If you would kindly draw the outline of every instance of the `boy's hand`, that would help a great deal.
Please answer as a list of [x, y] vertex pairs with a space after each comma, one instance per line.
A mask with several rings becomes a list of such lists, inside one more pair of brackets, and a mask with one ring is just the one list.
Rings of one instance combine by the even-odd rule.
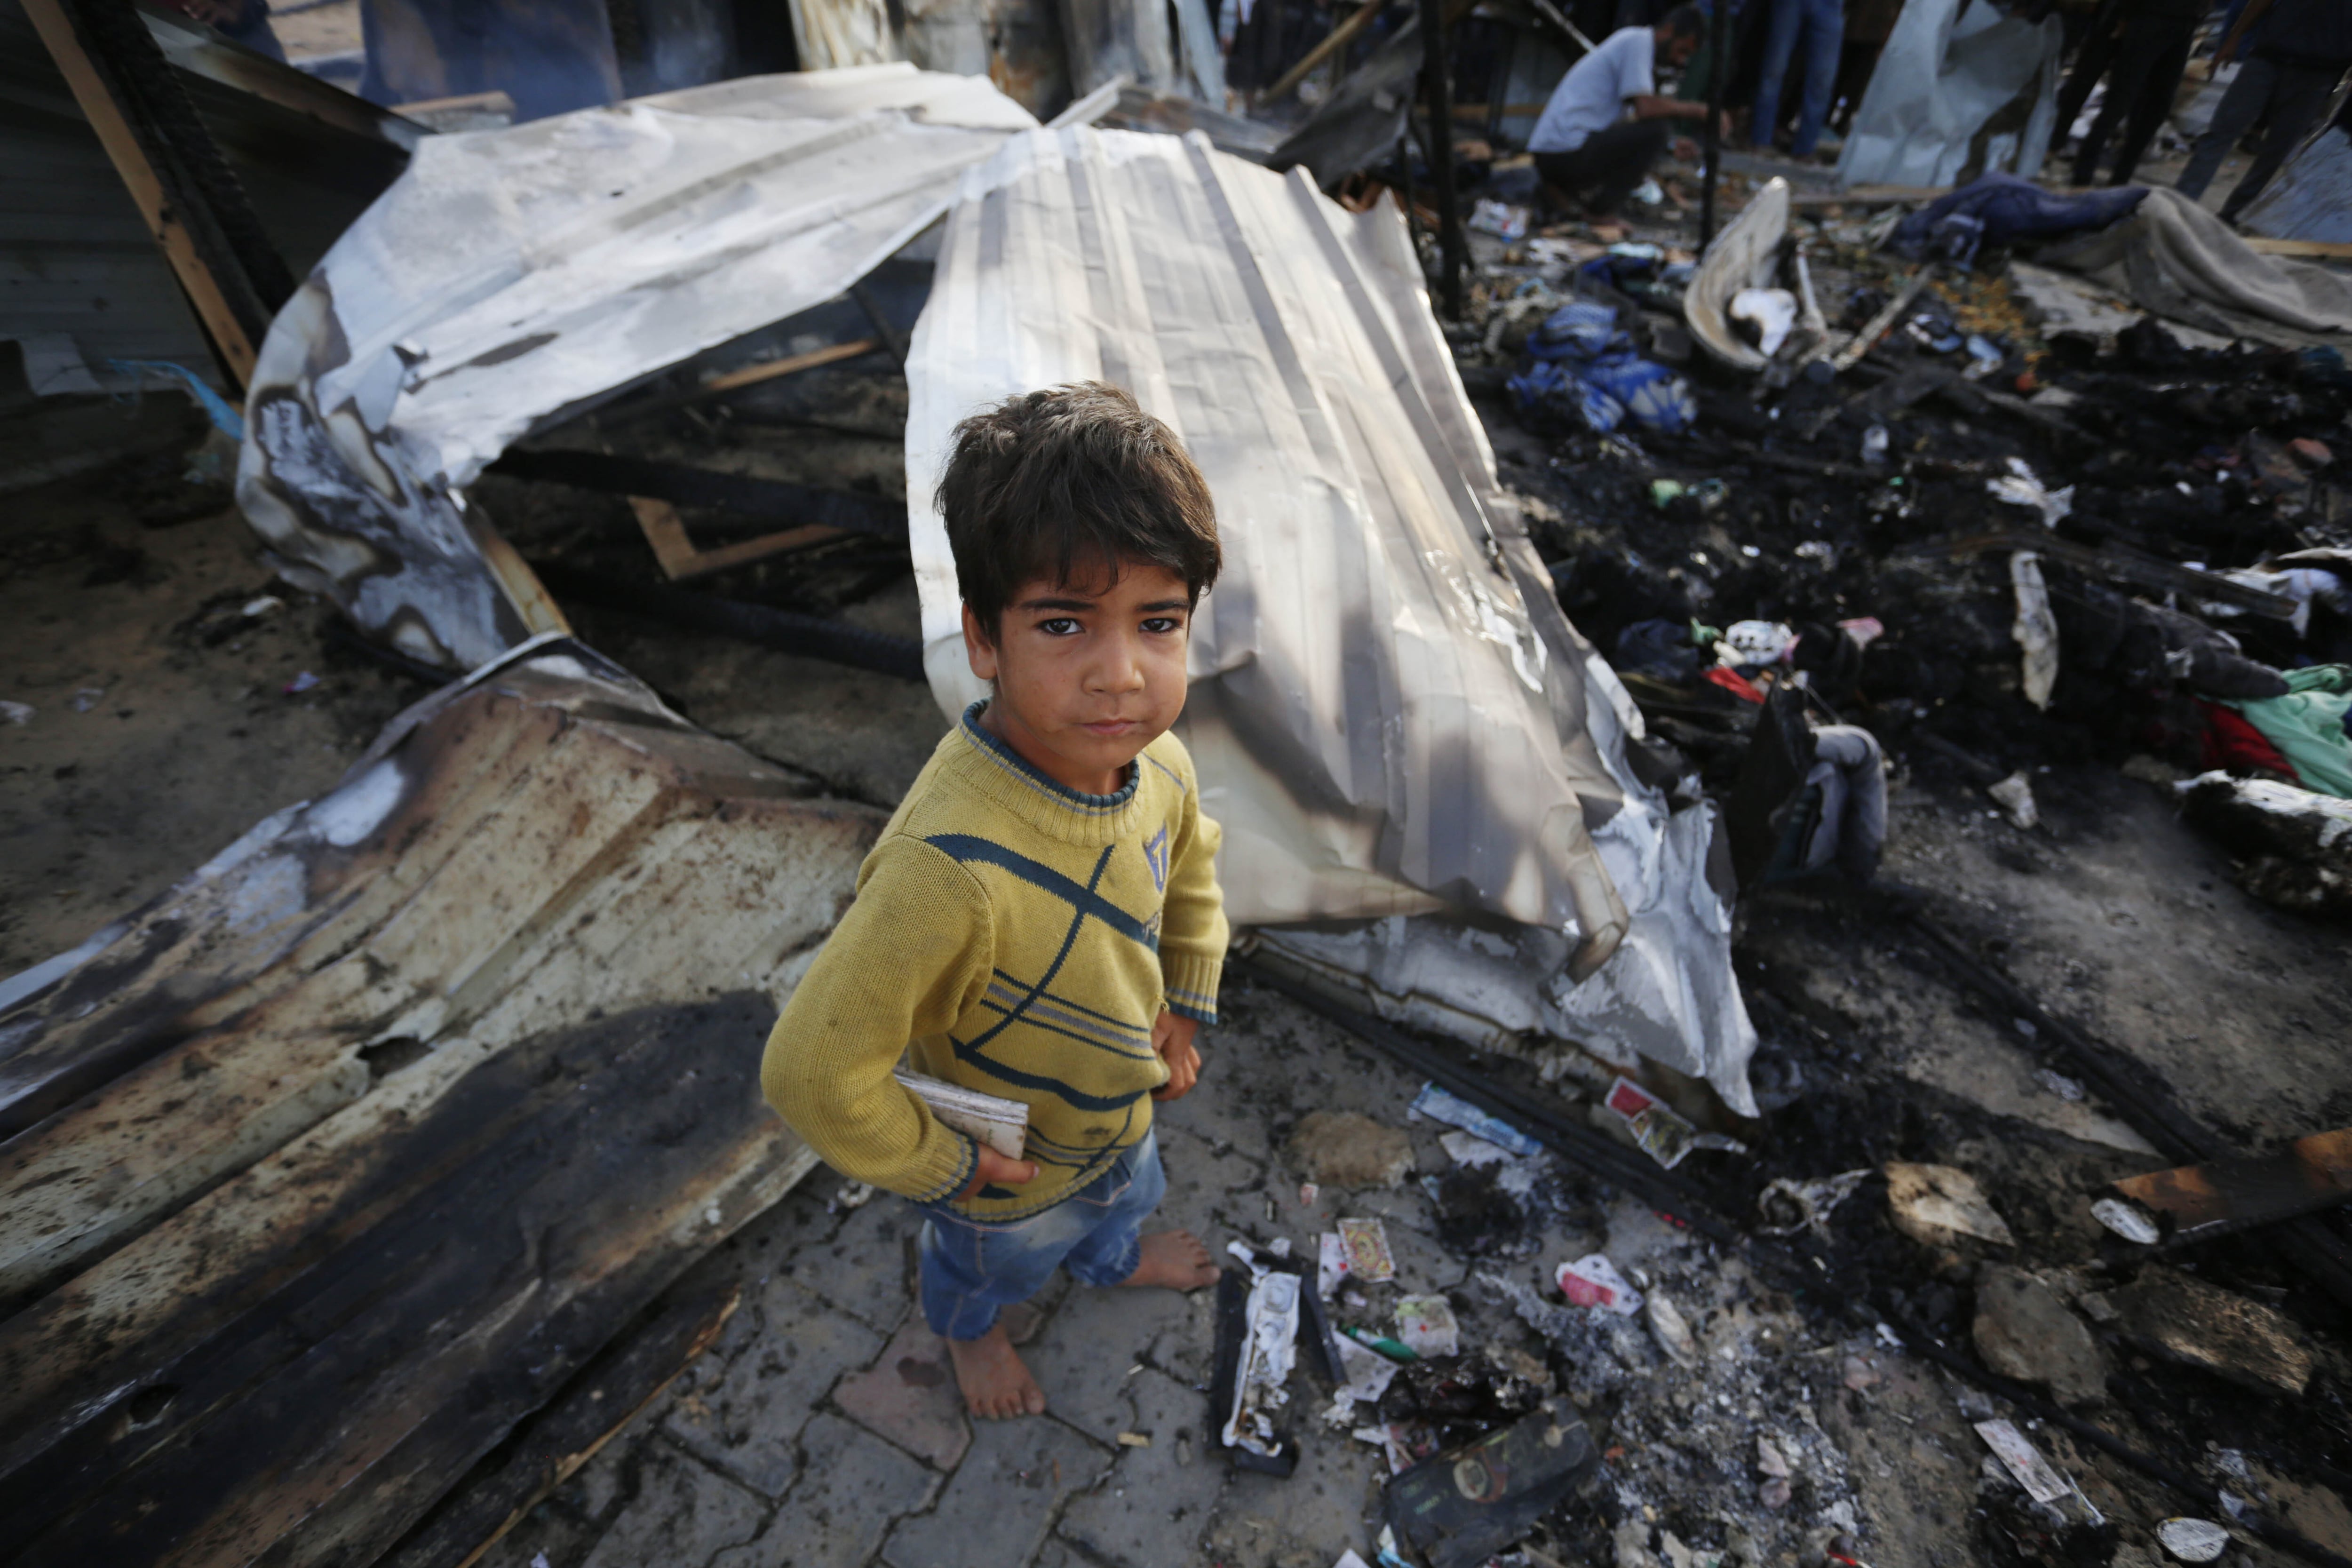
[[1202, 1060], [1193, 1043], [1199, 1026], [1197, 1020], [1171, 1012], [1161, 1012], [1154, 1026], [1151, 1037], [1153, 1047], [1167, 1064], [1171, 1074], [1169, 1081], [1152, 1093], [1154, 1100], [1166, 1101], [1179, 1099], [1190, 1091], [1197, 1080]]
[[978, 1194], [982, 1187], [992, 1183], [1021, 1185], [1034, 1178], [1039, 1168], [1036, 1163], [1009, 1159], [985, 1144], [975, 1144], [977, 1157], [974, 1175], [969, 1185], [958, 1194], [959, 1199], [969, 1200]]

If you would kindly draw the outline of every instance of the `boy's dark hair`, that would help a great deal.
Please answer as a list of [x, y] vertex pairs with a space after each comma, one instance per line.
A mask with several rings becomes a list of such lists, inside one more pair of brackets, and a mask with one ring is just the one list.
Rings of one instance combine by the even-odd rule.
[[1183, 579], [1194, 602], [1213, 584], [1222, 565], [1213, 506], [1204, 479], [1173, 432], [1118, 387], [1090, 381], [1019, 395], [960, 423], [938, 491], [962, 597], [992, 640], [1013, 594], [1037, 578], [1065, 584], [1105, 568], [1115, 577], [1123, 561], [1157, 565]]
[[1700, 5], [1686, 3], [1675, 5], [1658, 24], [1674, 34], [1696, 40], [1704, 37], [1707, 24], [1706, 13]]

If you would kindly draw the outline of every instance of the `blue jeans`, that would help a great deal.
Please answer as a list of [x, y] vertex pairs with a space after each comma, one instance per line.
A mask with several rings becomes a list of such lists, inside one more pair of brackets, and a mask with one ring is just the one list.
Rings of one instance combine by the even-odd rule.
[[1754, 102], [1751, 135], [1756, 147], [1770, 148], [1778, 127], [1781, 89], [1801, 29], [1805, 41], [1803, 99], [1791, 152], [1798, 157], [1810, 157], [1815, 150], [1831, 104], [1831, 96], [1839, 70], [1843, 34], [1843, 0], [1774, 0], [1762, 69]]
[[979, 1340], [993, 1327], [1002, 1308], [1037, 1294], [1059, 1266], [1083, 1285], [1118, 1286], [1133, 1274], [1141, 1262], [1140, 1226], [1164, 1196], [1166, 1181], [1156, 1150], [1156, 1133], [1150, 1133], [1123, 1153], [1102, 1176], [1042, 1213], [1014, 1221], [990, 1223], [966, 1216], [942, 1202], [919, 1205], [928, 1217], [920, 1237], [920, 1301], [931, 1330], [950, 1340]]

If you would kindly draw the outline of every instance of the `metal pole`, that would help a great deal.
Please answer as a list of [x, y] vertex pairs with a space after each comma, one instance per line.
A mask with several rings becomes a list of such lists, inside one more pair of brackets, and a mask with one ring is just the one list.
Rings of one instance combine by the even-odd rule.
[[1704, 164], [1700, 228], [1700, 248], [1703, 254], [1715, 234], [1716, 197], [1721, 151], [1721, 125], [1725, 84], [1728, 76], [1728, 21], [1732, 0], [1713, 0], [1709, 31], [1707, 106], [1704, 135]]
[[1440, 310], [1448, 320], [1459, 320], [1464, 312], [1464, 279], [1466, 242], [1459, 216], [1453, 163], [1452, 110], [1446, 21], [1446, 0], [1420, 0], [1419, 12], [1424, 44], [1425, 94], [1430, 130], [1427, 144], [1434, 179], [1441, 258]]

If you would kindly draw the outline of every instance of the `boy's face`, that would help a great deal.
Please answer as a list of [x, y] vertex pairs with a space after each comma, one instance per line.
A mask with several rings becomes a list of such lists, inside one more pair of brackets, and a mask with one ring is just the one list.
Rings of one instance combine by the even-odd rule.
[[1060, 583], [1041, 579], [1023, 584], [1007, 605], [992, 640], [968, 605], [962, 622], [971, 668], [977, 677], [995, 681], [997, 695], [985, 713], [986, 726], [1048, 776], [1082, 794], [1113, 794], [1122, 785], [1124, 771], [1145, 746], [1171, 727], [1184, 706], [1191, 605], [1184, 580], [1162, 567], [1125, 562], [1116, 579]]

